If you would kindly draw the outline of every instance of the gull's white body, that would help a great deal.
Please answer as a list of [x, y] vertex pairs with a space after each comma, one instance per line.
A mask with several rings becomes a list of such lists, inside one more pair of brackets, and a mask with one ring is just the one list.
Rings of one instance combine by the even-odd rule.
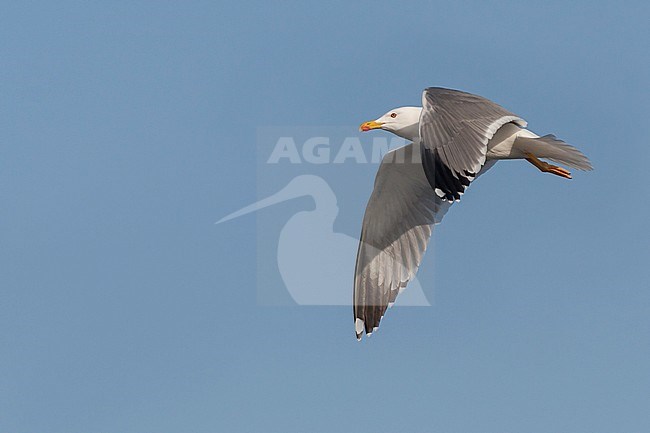
[[539, 138], [538, 135], [524, 128], [521, 128], [511, 123], [502, 126], [488, 143], [488, 150], [486, 156], [487, 160], [510, 159], [525, 159], [527, 148], [522, 145], [522, 141], [516, 139], [521, 138]]

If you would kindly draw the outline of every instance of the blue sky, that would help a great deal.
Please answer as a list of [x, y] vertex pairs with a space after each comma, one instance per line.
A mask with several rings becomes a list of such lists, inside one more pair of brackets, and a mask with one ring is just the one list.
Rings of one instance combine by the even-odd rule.
[[[640, 2], [400, 2], [8, 2], [0, 16], [0, 195], [4, 204], [0, 210], [0, 431], [9, 433], [244, 432], [438, 431], [445, 432], [633, 432], [650, 430], [650, 291], [647, 161], [650, 156], [649, 5]], [[436, 282], [434, 307], [393, 309], [377, 335], [360, 344], [354, 339], [351, 308], [258, 305], [258, 238], [255, 214], [218, 226], [217, 219], [257, 199], [257, 130], [262, 127], [355, 126], [399, 105], [418, 105], [422, 88], [434, 85], [458, 88], [488, 96], [527, 119], [535, 132], [553, 133], [584, 150], [597, 169], [569, 181], [536, 172], [528, 163], [505, 162], [481, 179], [448, 214], [420, 271], [420, 280]], [[375, 169], [345, 164], [337, 177], [364, 194], [343, 198], [335, 228], [357, 233]], [[310, 203], [298, 200], [270, 211], [290, 216]]]

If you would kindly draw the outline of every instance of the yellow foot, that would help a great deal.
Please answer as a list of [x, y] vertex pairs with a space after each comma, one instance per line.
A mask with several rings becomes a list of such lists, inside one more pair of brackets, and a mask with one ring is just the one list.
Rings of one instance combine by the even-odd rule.
[[540, 160], [533, 155], [529, 153], [526, 159], [528, 161], [540, 170], [540, 171], [553, 174], [568, 179], [572, 179], [571, 174], [569, 171], [561, 167], [554, 165], [548, 163]]

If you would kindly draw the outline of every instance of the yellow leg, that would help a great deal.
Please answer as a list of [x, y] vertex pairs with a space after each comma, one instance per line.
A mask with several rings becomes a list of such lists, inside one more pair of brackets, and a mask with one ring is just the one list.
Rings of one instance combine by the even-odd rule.
[[558, 166], [552, 165], [546, 162], [540, 160], [533, 155], [529, 153], [525, 159], [536, 167], [541, 171], [557, 175], [564, 178], [571, 179], [571, 173], [567, 170], [563, 168]]

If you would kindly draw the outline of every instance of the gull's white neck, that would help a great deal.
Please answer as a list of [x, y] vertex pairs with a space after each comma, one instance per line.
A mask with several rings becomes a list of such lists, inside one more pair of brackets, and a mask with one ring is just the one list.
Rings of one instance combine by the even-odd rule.
[[399, 136], [408, 140], [413, 141], [419, 140], [419, 121], [414, 124], [412, 124], [398, 130], [393, 131], [393, 133]]
[[[383, 128], [401, 137], [411, 141], [419, 140], [419, 121], [422, 108], [420, 107], [402, 107], [404, 108], [397, 109], [399, 113], [395, 119], [387, 119], [388, 121]], [[385, 119], [388, 116], [384, 116]]]

